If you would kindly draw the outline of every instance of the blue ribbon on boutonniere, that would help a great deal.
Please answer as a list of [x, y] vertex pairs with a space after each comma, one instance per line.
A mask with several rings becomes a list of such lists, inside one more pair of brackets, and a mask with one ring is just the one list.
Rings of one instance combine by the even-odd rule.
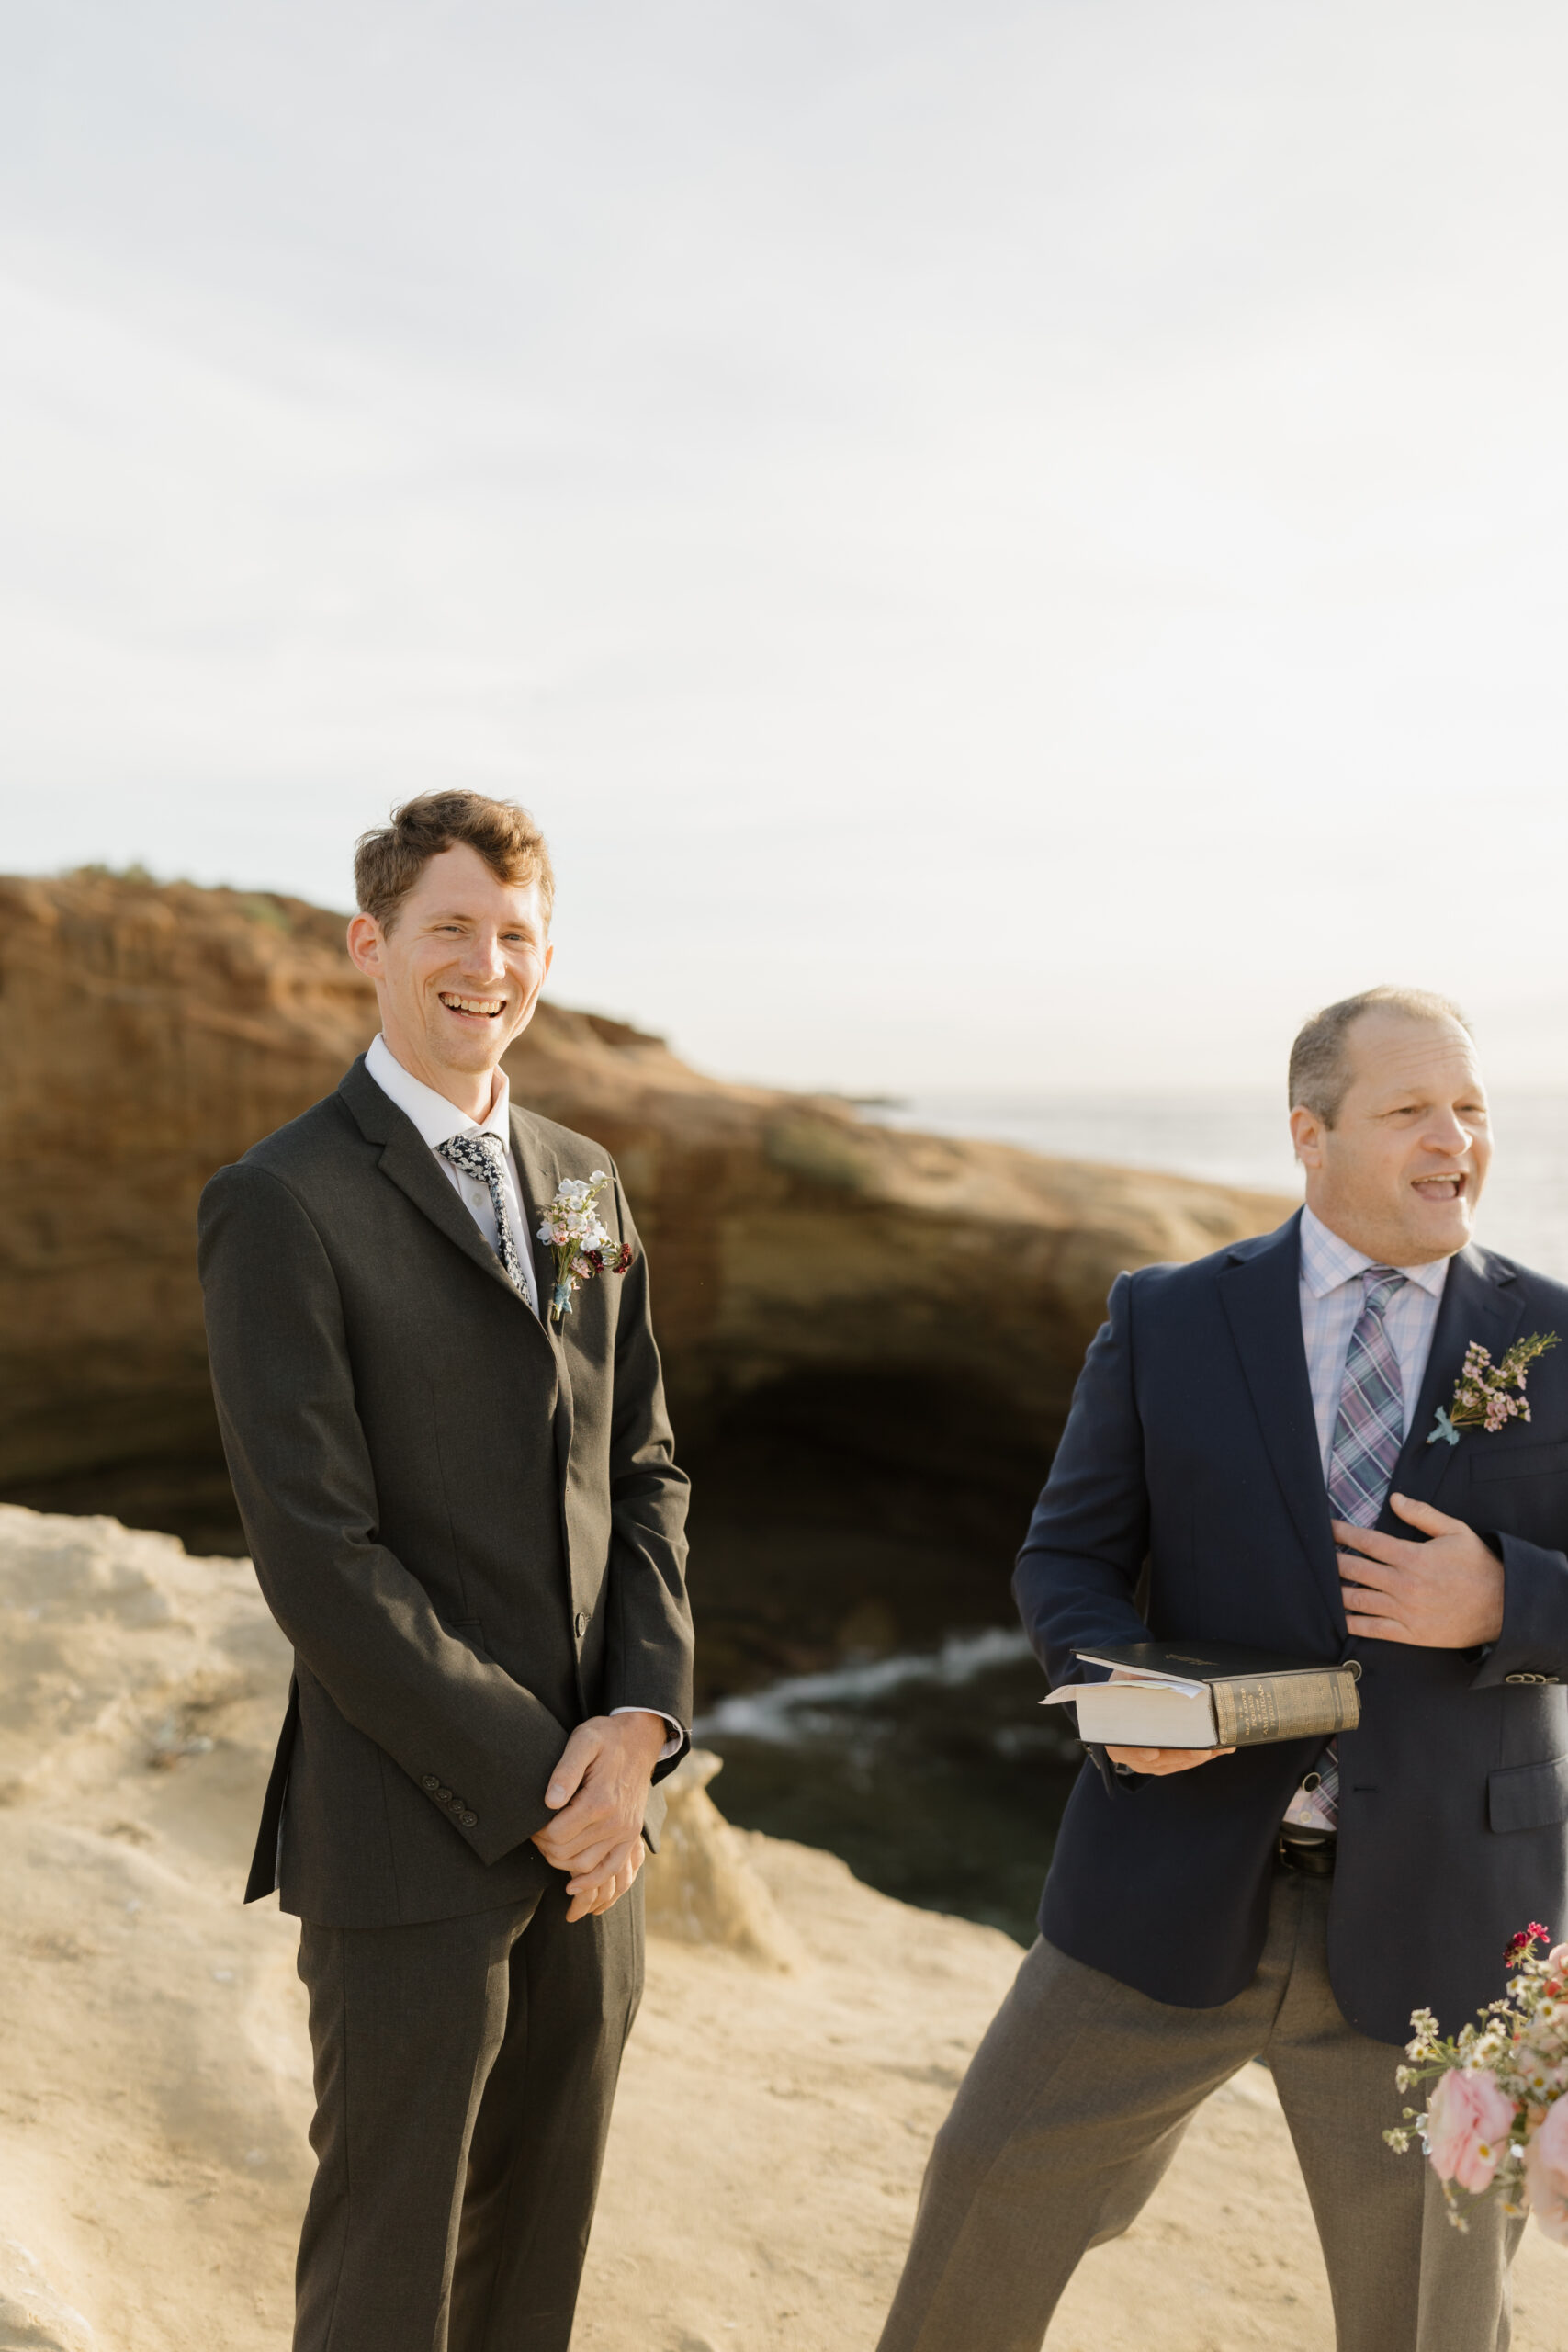
[[1440, 1441], [1446, 1442], [1450, 1446], [1458, 1446], [1461, 1432], [1451, 1421], [1447, 1408], [1438, 1407], [1437, 1417], [1437, 1424], [1429, 1433], [1426, 1442], [1428, 1446]]

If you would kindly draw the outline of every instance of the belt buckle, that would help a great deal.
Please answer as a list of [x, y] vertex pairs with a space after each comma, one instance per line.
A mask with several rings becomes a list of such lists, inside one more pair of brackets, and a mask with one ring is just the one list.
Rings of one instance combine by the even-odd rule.
[[1312, 1840], [1292, 1839], [1281, 1833], [1278, 1841], [1278, 1856], [1284, 1866], [1304, 1875], [1322, 1877], [1333, 1875], [1335, 1870], [1337, 1838], [1336, 1833], [1330, 1833], [1320, 1838]]

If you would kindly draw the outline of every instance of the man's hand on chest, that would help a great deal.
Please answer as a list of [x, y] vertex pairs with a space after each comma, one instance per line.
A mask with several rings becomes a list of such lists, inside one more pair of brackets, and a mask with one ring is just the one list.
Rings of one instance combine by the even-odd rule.
[[1335, 1520], [1332, 1530], [1340, 1550], [1340, 1569], [1348, 1632], [1358, 1636], [1459, 1651], [1481, 1646], [1496, 1640], [1504, 1623], [1505, 1573], [1501, 1561], [1472, 1528], [1425, 1503], [1393, 1494], [1390, 1507], [1426, 1540], [1408, 1540]]

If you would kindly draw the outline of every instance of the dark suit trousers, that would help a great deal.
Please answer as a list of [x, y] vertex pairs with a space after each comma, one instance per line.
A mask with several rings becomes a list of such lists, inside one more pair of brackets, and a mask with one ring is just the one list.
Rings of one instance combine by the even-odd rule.
[[423, 1925], [349, 1930], [302, 1922], [298, 1970], [309, 1991], [317, 2109], [310, 2137], [319, 2161], [298, 2256], [295, 2352], [567, 2352], [624, 2045], [640, 1997], [644, 1957], [641, 1884], [604, 1917], [567, 1925], [565, 1893], [555, 1883], [537, 1901]]

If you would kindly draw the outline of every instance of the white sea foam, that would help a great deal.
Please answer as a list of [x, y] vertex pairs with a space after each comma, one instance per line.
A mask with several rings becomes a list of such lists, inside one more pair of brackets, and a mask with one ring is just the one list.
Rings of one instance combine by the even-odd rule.
[[959, 1687], [993, 1669], [1020, 1663], [1032, 1656], [1028, 1639], [1021, 1630], [995, 1627], [950, 1636], [934, 1651], [897, 1655], [815, 1674], [784, 1679], [761, 1691], [727, 1698], [694, 1725], [694, 1738], [741, 1737], [776, 1746], [789, 1746], [838, 1726], [840, 1716], [914, 1685]]

